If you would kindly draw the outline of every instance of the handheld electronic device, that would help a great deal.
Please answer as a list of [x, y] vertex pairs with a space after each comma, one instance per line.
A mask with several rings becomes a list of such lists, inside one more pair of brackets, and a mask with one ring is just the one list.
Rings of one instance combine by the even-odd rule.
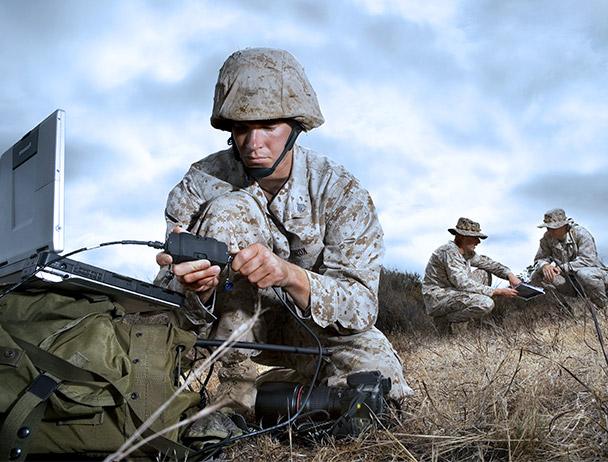
[[205, 259], [210, 261], [212, 265], [218, 265], [223, 269], [231, 260], [226, 244], [215, 239], [191, 234], [186, 232], [178, 233], [170, 233], [164, 245], [164, 251], [172, 256], [173, 263], [180, 263], [190, 261]]

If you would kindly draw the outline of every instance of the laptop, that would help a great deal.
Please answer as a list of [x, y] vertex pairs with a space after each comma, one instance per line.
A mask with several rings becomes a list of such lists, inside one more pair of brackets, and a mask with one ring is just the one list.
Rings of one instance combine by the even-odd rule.
[[179, 308], [184, 300], [182, 294], [142, 281], [69, 258], [61, 258], [64, 245], [64, 158], [65, 112], [59, 108], [0, 156], [0, 293], [6, 288], [16, 284], [21, 288], [32, 288], [104, 295], [119, 303], [129, 312], [135, 312]]

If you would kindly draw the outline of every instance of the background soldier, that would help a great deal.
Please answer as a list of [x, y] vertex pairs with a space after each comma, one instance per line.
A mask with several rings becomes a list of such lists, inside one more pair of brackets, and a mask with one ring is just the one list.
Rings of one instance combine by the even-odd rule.
[[591, 234], [583, 227], [576, 224], [571, 218], [567, 218], [564, 209], [556, 208], [546, 212], [544, 216], [544, 222], [537, 227], [547, 229], [540, 241], [539, 248], [535, 257], [534, 266], [535, 268], [531, 278], [532, 283], [555, 289], [564, 295], [573, 296], [583, 294], [587, 296], [600, 308], [608, 307], [608, 299], [606, 295], [606, 287], [608, 283], [608, 270], [599, 259], [595, 242]]
[[[401, 363], [386, 337], [374, 327], [378, 311], [377, 293], [383, 249], [383, 234], [370, 195], [350, 173], [327, 158], [295, 144], [298, 133], [320, 126], [324, 122], [315, 93], [299, 63], [287, 51], [261, 48], [241, 50], [231, 55], [221, 68], [216, 86], [211, 125], [230, 134], [230, 148], [213, 154], [193, 164], [183, 179], [170, 193], [166, 209], [167, 232], [179, 226], [197, 234], [215, 238], [226, 243], [234, 257], [231, 268], [234, 273], [232, 291], [218, 289], [214, 315], [219, 319], [211, 324], [211, 337], [225, 338], [245, 320], [250, 318], [258, 301], [264, 309], [261, 320], [244, 341], [313, 346], [313, 340], [283, 307], [270, 287], [281, 287], [297, 306], [300, 318], [310, 326], [333, 355], [322, 364], [321, 381], [331, 386], [345, 384], [346, 376], [357, 371], [378, 370], [392, 381], [391, 398], [399, 401], [412, 392], [404, 378]], [[169, 255], [161, 254], [156, 259], [164, 267], [156, 280], [186, 293], [191, 322], [202, 324], [206, 319], [203, 307], [219, 284], [220, 270], [205, 260], [172, 265], [173, 281], [166, 269], [171, 262]], [[232, 349], [224, 358], [219, 373], [220, 384], [217, 394], [231, 399], [236, 409], [246, 412], [254, 406], [257, 370], [247, 358], [252, 352]], [[253, 357], [256, 363], [279, 367], [265, 374], [264, 379], [308, 383], [318, 358], [264, 352]]]
[[[459, 218], [456, 227], [447, 230], [454, 235], [455, 239], [440, 247], [433, 252], [426, 267], [422, 288], [423, 297], [427, 313], [432, 317], [440, 333], [450, 333], [450, 323], [462, 322], [485, 316], [493, 310], [494, 304], [492, 297], [500, 296], [513, 297], [517, 295], [517, 291], [512, 288], [522, 283], [509, 268], [485, 256], [476, 254], [475, 248], [486, 235], [482, 233], [479, 224], [467, 218]], [[508, 279], [511, 288], [490, 288], [492, 274], [503, 279]]]

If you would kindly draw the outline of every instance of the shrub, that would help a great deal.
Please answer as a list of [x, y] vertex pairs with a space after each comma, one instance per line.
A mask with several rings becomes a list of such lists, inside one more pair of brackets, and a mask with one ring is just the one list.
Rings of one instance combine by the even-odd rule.
[[423, 330], [432, 329], [431, 319], [426, 315], [421, 290], [421, 278], [417, 273], [401, 272], [394, 269], [382, 268], [379, 286], [379, 314], [376, 326], [384, 332], [400, 331], [405, 332], [411, 332], [415, 330]]

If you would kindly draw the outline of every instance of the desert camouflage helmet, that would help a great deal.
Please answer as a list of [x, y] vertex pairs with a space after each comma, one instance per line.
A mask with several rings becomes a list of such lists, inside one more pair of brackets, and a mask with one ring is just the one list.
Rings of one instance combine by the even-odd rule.
[[211, 126], [230, 132], [233, 121], [246, 121], [284, 119], [292, 119], [297, 121], [305, 132], [317, 127], [324, 122], [315, 93], [306, 76], [303, 68], [289, 52], [283, 50], [266, 48], [252, 48], [238, 51], [229, 56], [220, 70], [215, 89], [214, 103], [211, 118]]

